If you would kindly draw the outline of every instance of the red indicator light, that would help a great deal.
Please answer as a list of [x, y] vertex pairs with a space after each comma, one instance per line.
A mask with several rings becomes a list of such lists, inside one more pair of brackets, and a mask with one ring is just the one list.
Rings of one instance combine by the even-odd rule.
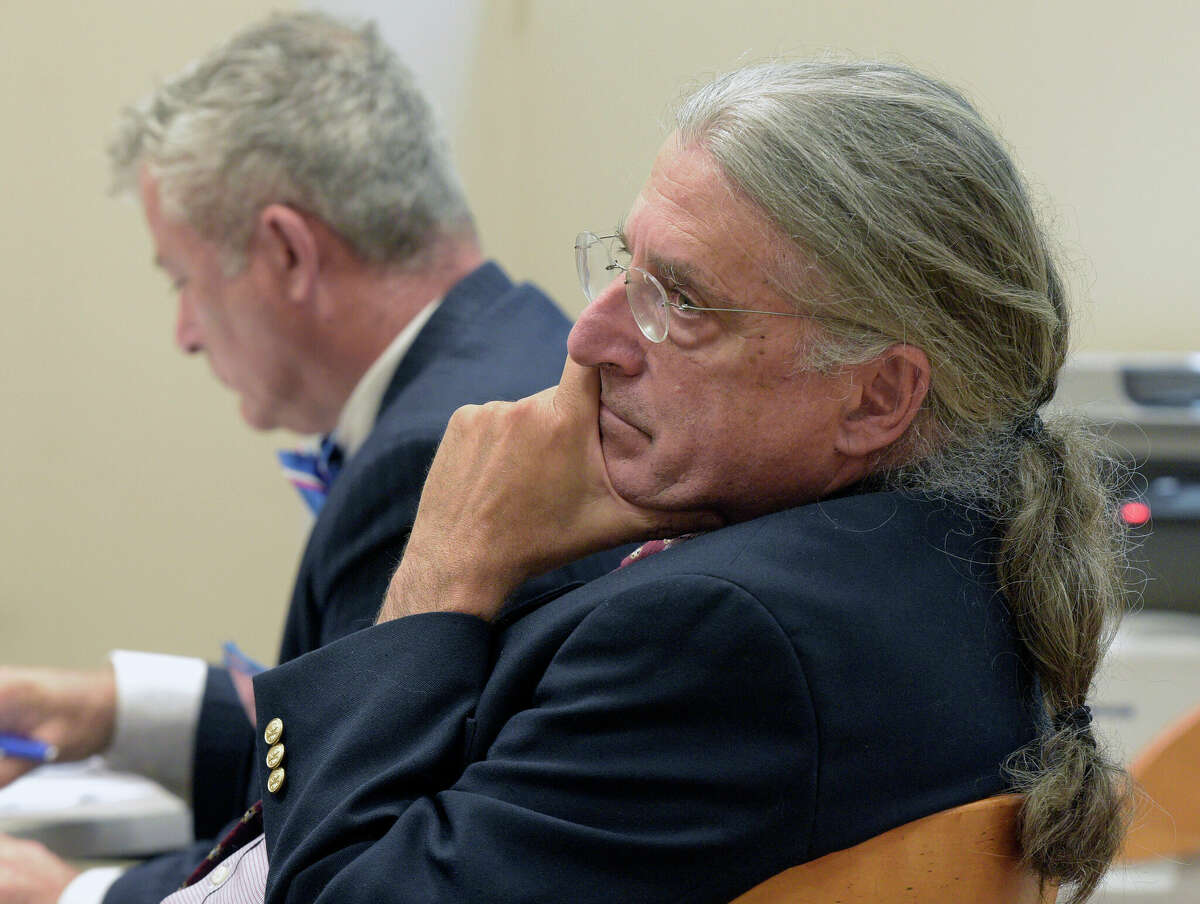
[[1143, 502], [1130, 501], [1121, 505], [1120, 510], [1120, 517], [1127, 525], [1134, 526], [1139, 526], [1143, 525], [1149, 521], [1151, 517], [1151, 511], [1149, 505]]

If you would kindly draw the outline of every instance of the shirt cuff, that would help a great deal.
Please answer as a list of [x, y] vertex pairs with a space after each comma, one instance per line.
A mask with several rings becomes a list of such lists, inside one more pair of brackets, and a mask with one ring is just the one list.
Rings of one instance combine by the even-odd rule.
[[107, 892], [124, 871], [122, 867], [101, 867], [87, 870], [81, 873], [66, 887], [56, 904], [101, 904]]
[[115, 770], [137, 773], [153, 779], [191, 805], [196, 731], [207, 677], [207, 665], [203, 660], [169, 655], [118, 650], [109, 654], [116, 678], [117, 702], [116, 723], [113, 743], [105, 754], [106, 763]]

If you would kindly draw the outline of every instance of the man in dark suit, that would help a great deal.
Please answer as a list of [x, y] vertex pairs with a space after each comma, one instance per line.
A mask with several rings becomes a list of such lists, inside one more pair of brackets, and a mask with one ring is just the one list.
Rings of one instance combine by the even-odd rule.
[[[282, 14], [244, 31], [125, 114], [111, 152], [118, 186], [137, 189], [155, 246], [156, 260], [180, 293], [176, 341], [184, 353], [205, 355], [215, 375], [239, 395], [243, 418], [254, 429], [282, 428], [328, 437], [317, 461], [294, 462], [317, 515], [297, 576], [280, 651], [283, 662], [373, 623], [411, 525], [424, 477], [451, 412], [466, 403], [519, 398], [556, 381], [570, 323], [533, 285], [513, 285], [498, 266], [483, 259], [468, 210], [429, 109], [407, 71], [372, 28], [353, 29], [319, 14]], [[155, 776], [192, 802], [196, 837], [208, 840], [255, 799], [252, 727], [228, 671], [191, 660], [123, 652], [102, 673], [10, 672], [0, 684], [0, 730], [31, 734], [58, 745], [65, 759], [106, 752], [114, 766]], [[11, 865], [44, 901], [157, 901], [180, 884], [213, 843], [204, 840], [186, 851], [125, 872], [89, 872], [77, 877], [40, 849]], [[616, 562], [581, 563], [550, 581], [590, 577]], [[22, 766], [5, 760], [0, 782], [13, 779]], [[515, 596], [537, 595], [543, 588], [535, 580]], [[20, 884], [0, 882], [0, 902]]]
[[[575, 254], [589, 305], [574, 326], [559, 386], [523, 400], [462, 409], [452, 418], [427, 479], [409, 542], [376, 624], [256, 677], [261, 806], [248, 820], [250, 842], [169, 903], [214, 899], [321, 904], [468, 902], [725, 902], [773, 874], [933, 812], [1020, 786], [1029, 797], [1023, 842], [1043, 876], [1094, 884], [1119, 837], [1111, 765], [1100, 759], [1083, 704], [1108, 608], [1119, 602], [1118, 531], [1083, 431], [1037, 418], [1062, 362], [1067, 323], [1060, 287], [1019, 175], [980, 116], [952, 89], [900, 66], [870, 63], [769, 64], [723, 76], [687, 101], [618, 237], [580, 233]], [[614, 573], [513, 607], [505, 598], [527, 576], [619, 541], [656, 536]]]

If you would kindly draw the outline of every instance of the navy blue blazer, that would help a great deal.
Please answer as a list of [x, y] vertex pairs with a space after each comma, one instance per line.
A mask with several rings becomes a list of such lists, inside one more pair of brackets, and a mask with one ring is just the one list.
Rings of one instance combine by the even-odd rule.
[[[531, 284], [514, 285], [495, 263], [487, 263], [463, 279], [445, 297], [403, 359], [386, 392], [373, 431], [339, 475], [315, 523], [302, 558], [286, 620], [278, 661], [285, 662], [373, 623], [413, 521], [427, 470], [451, 414], [462, 405], [498, 399], [518, 399], [557, 383], [562, 370], [570, 322], [546, 296]], [[196, 837], [206, 841], [127, 871], [105, 897], [107, 904], [157, 903], [180, 884], [213, 845], [211, 839], [261, 795], [255, 783], [254, 735], [225, 670], [210, 667], [196, 738], [193, 801]], [[587, 580], [616, 566], [619, 556], [602, 554], [525, 585], [515, 598], [528, 598], [569, 580]]]
[[405, 617], [353, 635], [257, 677], [258, 758], [265, 758], [264, 726], [281, 719], [285, 782], [274, 794], [261, 784], [270, 865], [267, 902], [356, 904], [506, 902], [726, 902], [772, 874], [932, 812], [998, 793], [1009, 786], [1001, 765], [1009, 754], [1033, 740], [1041, 710], [1031, 670], [995, 584], [989, 526], [952, 504], [881, 492], [846, 496], [773, 514], [709, 533], [578, 587], [507, 609], [493, 625], [462, 614], [434, 613]]

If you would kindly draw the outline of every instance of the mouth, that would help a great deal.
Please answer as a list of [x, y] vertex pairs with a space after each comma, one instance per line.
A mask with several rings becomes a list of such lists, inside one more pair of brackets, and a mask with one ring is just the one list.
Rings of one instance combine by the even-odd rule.
[[232, 388], [231, 384], [222, 371], [218, 366], [216, 361], [212, 355], [202, 351], [202, 353], [213, 377], [221, 384], [229, 388]]
[[602, 400], [599, 407], [599, 418], [601, 435], [619, 435], [623, 433], [628, 435], [631, 431], [650, 440], [650, 434], [631, 420], [628, 415], [620, 413]]

